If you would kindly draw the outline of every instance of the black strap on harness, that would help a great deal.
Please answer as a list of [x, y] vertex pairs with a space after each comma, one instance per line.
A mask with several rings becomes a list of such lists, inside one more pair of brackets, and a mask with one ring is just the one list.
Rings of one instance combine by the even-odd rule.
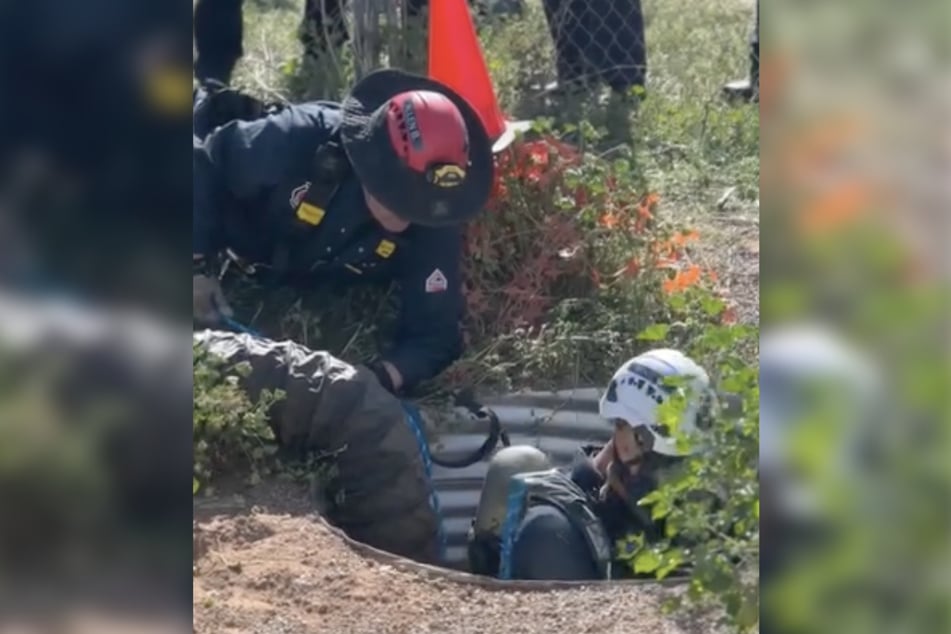
[[296, 208], [289, 222], [281, 223], [282, 231], [274, 250], [271, 265], [275, 276], [282, 277], [287, 274], [290, 264], [290, 254], [295, 244], [311, 235], [312, 230], [321, 222], [332, 199], [345, 179], [351, 174], [352, 167], [344, 150], [338, 127], [333, 131], [329, 140], [320, 146], [315, 152], [309, 188]]

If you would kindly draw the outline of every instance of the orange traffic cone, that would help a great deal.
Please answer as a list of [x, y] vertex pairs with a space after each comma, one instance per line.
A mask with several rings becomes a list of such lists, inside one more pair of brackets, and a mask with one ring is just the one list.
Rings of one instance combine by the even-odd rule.
[[493, 151], [497, 153], [508, 147], [514, 139], [517, 132], [527, 130], [532, 126], [529, 121], [514, 122], [508, 121], [501, 112], [466, 0], [429, 0], [429, 34], [428, 73], [431, 78], [448, 86], [465, 98], [478, 113], [493, 143]]

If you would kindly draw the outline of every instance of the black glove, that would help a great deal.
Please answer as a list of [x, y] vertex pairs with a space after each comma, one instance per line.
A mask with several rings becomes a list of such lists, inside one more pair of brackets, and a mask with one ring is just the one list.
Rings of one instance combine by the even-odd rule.
[[386, 390], [395, 395], [397, 394], [390, 375], [383, 363], [381, 359], [377, 359], [366, 366], [374, 373], [379, 382]]

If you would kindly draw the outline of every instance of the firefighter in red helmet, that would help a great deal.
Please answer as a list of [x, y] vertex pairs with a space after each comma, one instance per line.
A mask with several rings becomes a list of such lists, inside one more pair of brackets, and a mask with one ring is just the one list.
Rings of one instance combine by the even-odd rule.
[[477, 114], [464, 99], [439, 82], [389, 68], [372, 73], [357, 84], [343, 103], [315, 102], [293, 105], [251, 120], [235, 119], [211, 129], [200, 122], [201, 95], [196, 103], [194, 155], [193, 255], [195, 320], [212, 326], [230, 312], [217, 281], [218, 257], [225, 252], [235, 254], [278, 283], [313, 285], [323, 283], [399, 282], [402, 310], [393, 344], [370, 365], [384, 387], [395, 393], [434, 376], [461, 354], [460, 322], [463, 309], [460, 266], [464, 223], [479, 213], [488, 200], [493, 176], [492, 145]]

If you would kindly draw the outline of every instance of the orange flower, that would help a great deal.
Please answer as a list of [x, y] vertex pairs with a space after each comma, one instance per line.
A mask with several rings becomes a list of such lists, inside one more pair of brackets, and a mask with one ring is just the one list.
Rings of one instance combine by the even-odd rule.
[[613, 229], [617, 227], [619, 223], [619, 219], [617, 214], [610, 212], [605, 212], [599, 219], [598, 224], [603, 227], [610, 229]]
[[625, 267], [622, 271], [624, 275], [629, 277], [633, 277], [637, 276], [640, 271], [640, 263], [636, 257], [630, 259], [627, 263]]
[[663, 286], [664, 291], [670, 294], [682, 291], [696, 284], [700, 279], [701, 275], [701, 271], [700, 267], [696, 265], [692, 265], [688, 269], [677, 272], [672, 279], [664, 281]]
[[691, 230], [677, 234], [672, 238], [671, 242], [679, 247], [685, 247], [687, 243], [699, 240], [699, 233], [695, 230]]
[[651, 252], [655, 257], [659, 266], [663, 266], [680, 260], [683, 257], [681, 251], [671, 241], [658, 241], [651, 244]]
[[654, 193], [649, 193], [642, 198], [637, 210], [637, 215], [633, 229], [635, 233], [641, 233], [645, 230], [648, 223], [653, 217], [652, 211], [659, 200], [659, 196]]
[[801, 214], [799, 219], [801, 229], [809, 233], [833, 229], [854, 219], [864, 211], [872, 198], [872, 194], [869, 187], [862, 183], [845, 183], [826, 195], [821, 195], [819, 200]]

